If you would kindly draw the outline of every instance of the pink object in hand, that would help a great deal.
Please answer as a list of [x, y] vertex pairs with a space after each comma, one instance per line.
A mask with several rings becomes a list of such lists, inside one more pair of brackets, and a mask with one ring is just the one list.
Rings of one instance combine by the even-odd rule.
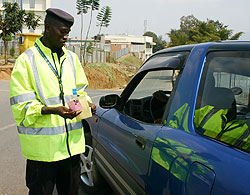
[[69, 107], [72, 111], [81, 111], [82, 110], [82, 106], [78, 98], [75, 99], [67, 103]]

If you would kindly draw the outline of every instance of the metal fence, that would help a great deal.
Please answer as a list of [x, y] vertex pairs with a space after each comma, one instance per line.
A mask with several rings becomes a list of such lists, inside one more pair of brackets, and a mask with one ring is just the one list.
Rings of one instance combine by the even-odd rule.
[[[92, 54], [88, 54], [87, 52], [86, 56], [87, 56], [85, 60], [85, 61], [89, 63], [106, 62], [106, 52], [98, 50], [94, 50]], [[66, 47], [71, 51], [75, 52], [78, 56], [81, 62], [83, 62], [83, 49], [82, 51], [80, 50], [81, 46], [78, 42], [77, 44], [75, 43], [67, 43]]]
[[128, 54], [129, 52], [129, 48], [124, 48], [118, 51], [113, 53], [114, 59], [117, 59], [124, 55]]
[[[105, 51], [101, 50], [95, 50], [94, 49], [93, 54], [87, 54], [86, 60], [85, 61], [89, 63], [106, 62], [107, 62], [107, 58], [108, 60], [110, 56], [110, 52]], [[71, 51], [75, 52], [78, 56], [81, 62], [83, 62], [83, 55], [80, 54], [82, 53], [80, 50], [81, 46], [80, 43], [74, 43], [68, 42], [65, 47]], [[13, 47], [14, 49], [14, 57], [18, 57], [19, 53], [19, 42], [16, 40], [12, 40], [14, 41], [8, 41], [7, 44], [7, 52], [9, 56], [11, 53], [10, 51]], [[114, 60], [120, 57], [129, 53], [129, 48], [125, 48], [113, 53]], [[0, 55], [4, 55], [5, 48], [4, 43], [4, 41], [0, 40]], [[97, 43], [97, 48], [101, 48], [100, 47]]]
[[[19, 54], [19, 42], [17, 41], [12, 40], [14, 41], [8, 41], [7, 44], [7, 54], [10, 55], [11, 53], [10, 51], [13, 47], [14, 51], [14, 57], [17, 57]], [[0, 43], [0, 55], [4, 55], [5, 53], [5, 48], [4, 41], [1, 40]]]

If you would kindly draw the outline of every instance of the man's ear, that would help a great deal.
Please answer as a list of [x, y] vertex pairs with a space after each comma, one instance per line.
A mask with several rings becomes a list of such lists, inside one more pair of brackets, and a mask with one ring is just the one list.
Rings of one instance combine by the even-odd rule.
[[51, 27], [49, 23], [46, 23], [45, 26], [45, 32], [48, 33], [49, 32]]

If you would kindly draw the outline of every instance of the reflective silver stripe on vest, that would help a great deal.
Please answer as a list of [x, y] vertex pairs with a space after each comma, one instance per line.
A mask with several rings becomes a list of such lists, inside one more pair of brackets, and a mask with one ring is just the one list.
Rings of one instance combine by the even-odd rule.
[[[10, 104], [13, 105], [20, 103], [32, 101], [37, 99], [35, 93], [28, 93], [30, 94], [26, 94], [15, 96], [11, 98], [10, 99]], [[45, 99], [48, 105], [54, 105], [61, 104], [61, 100], [59, 96], [55, 97]], [[69, 95], [65, 96], [66, 103], [67, 102], [78, 96], [75, 95]]]
[[10, 99], [10, 104], [11, 106], [15, 104], [26, 102], [33, 101], [31, 100], [36, 100], [36, 94], [33, 92], [25, 94], [15, 96], [11, 98]]
[[68, 102], [74, 98], [78, 97], [76, 96], [78, 95], [66, 95], [68, 96], [64, 96], [66, 102]]
[[[43, 93], [41, 85], [39, 76], [35, 59], [35, 56], [32, 50], [30, 49], [29, 49], [25, 51], [25, 52], [29, 59], [32, 66], [33, 71], [37, 88], [37, 90], [43, 104], [47, 106], [59, 104], [61, 103], [61, 100], [59, 96], [58, 97], [54, 97], [46, 99]], [[68, 52], [69, 59], [72, 69], [73, 73], [74, 73], [75, 81], [76, 83], [76, 72], [75, 67], [73, 61], [73, 57], [69, 50]], [[69, 95], [65, 96], [65, 101], [67, 102], [76, 97], [76, 95]]]
[[32, 50], [30, 49], [26, 50], [25, 52], [29, 59], [32, 67], [35, 80], [37, 88], [38, 93], [40, 98], [41, 98], [42, 103], [47, 106], [48, 106], [48, 102], [46, 100], [41, 87], [40, 78], [38, 72], [36, 63], [35, 56]]
[[[46, 99], [46, 100], [48, 103], [48, 105], [52, 105], [61, 104], [61, 100], [59, 96], [55, 97], [54, 97]], [[66, 95], [65, 97], [64, 95], [65, 102], [67, 102], [71, 100], [73, 100], [71, 99], [78, 97], [75, 95]]]
[[68, 58], [71, 65], [72, 70], [74, 75], [75, 81], [75, 87], [77, 83], [76, 80], [76, 70], [74, 64], [73, 57], [70, 51], [68, 50], [67, 49], [68, 53], [69, 58]]
[[30, 101], [29, 104], [28, 102], [25, 106], [25, 109], [24, 118], [20, 124], [22, 126], [24, 126], [23, 123], [24, 122], [27, 111], [31, 103]]
[[61, 104], [61, 100], [59, 96], [50, 98], [47, 99], [48, 105], [52, 105]]
[[[249, 128], [247, 128], [241, 136], [237, 139], [233, 145], [238, 146], [240, 146], [243, 142], [247, 141], [245, 140], [250, 134]], [[242, 127], [244, 125], [243, 123]]]
[[[19, 134], [34, 135], [56, 135], [61, 134], [66, 132], [66, 129], [64, 124], [63, 126], [53, 127], [45, 127], [37, 128], [25, 127], [19, 126], [17, 127]], [[78, 123], [73, 123], [67, 124], [68, 128], [68, 132], [69, 131], [80, 129], [82, 128], [82, 122], [76, 122]]]
[[78, 91], [82, 89], [86, 89], [88, 86], [88, 84], [84, 85], [79, 87], [77, 87], [77, 91]]

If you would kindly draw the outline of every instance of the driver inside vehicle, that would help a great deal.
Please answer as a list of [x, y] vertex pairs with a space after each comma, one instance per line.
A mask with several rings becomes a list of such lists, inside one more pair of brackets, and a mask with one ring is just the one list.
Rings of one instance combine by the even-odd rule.
[[166, 82], [164, 90], [158, 90], [153, 93], [149, 103], [150, 113], [154, 124], [163, 124], [162, 118], [166, 109], [166, 106], [170, 96], [172, 89], [173, 89], [176, 82], [180, 77], [181, 73], [181, 70], [174, 69], [172, 70], [168, 70], [168, 72], [165, 76], [165, 82]]
[[162, 119], [167, 103], [169, 99], [169, 98], [166, 94], [166, 92], [162, 90], [159, 90], [155, 92], [151, 95], [153, 96], [152, 102], [153, 102], [155, 98], [157, 100], [156, 107], [157, 108], [152, 109], [155, 111], [152, 111], [155, 118], [154, 119], [154, 123], [156, 124], [160, 124], [162, 123]]

